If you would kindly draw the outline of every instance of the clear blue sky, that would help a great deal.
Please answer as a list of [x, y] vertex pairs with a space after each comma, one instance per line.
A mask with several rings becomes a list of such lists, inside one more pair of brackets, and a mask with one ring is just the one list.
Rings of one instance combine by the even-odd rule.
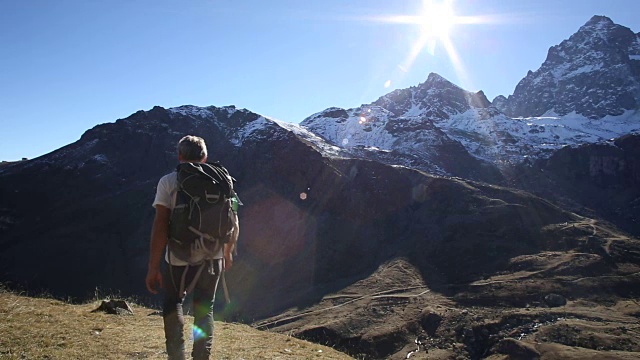
[[513, 1], [452, 0], [455, 15], [491, 17], [482, 24], [456, 24], [449, 30], [449, 39], [460, 60], [455, 67], [441, 43], [437, 43], [432, 53], [423, 50], [408, 67], [407, 59], [420, 33], [420, 25], [378, 21], [382, 17], [397, 15], [414, 15], [421, 12], [423, 0], [321, 0], [261, 1], [197, 0], [0, 0], [0, 161], [36, 157], [78, 140], [82, 133], [96, 125], [126, 117], [138, 110], [147, 110], [155, 106], [172, 107], [187, 104], [202, 106], [234, 105], [285, 121], [297, 123], [309, 115], [332, 106], [348, 108], [371, 102], [394, 89], [409, 87], [423, 82], [430, 72], [435, 72], [468, 90], [484, 90], [490, 101], [499, 94], [509, 95], [528, 70], [536, 70], [544, 61], [549, 47], [567, 38], [594, 15], [604, 15], [636, 32], [640, 32], [640, 0], [523, 0]]

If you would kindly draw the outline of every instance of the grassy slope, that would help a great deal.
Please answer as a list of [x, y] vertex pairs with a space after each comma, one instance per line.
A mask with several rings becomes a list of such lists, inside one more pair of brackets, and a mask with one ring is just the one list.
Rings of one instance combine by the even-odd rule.
[[[71, 305], [58, 300], [43, 298], [32, 298], [0, 290], [0, 359], [165, 359], [163, 326], [161, 316], [156, 315], [154, 310], [132, 304], [134, 316], [123, 316], [109, 315], [101, 312], [91, 313], [99, 306], [100, 301], [79, 305]], [[352, 359], [346, 355], [329, 348], [304, 341], [285, 335], [255, 330], [247, 325], [215, 322], [215, 359]], [[188, 340], [190, 329], [185, 329], [186, 337]], [[192, 318], [187, 317], [187, 323], [192, 323]]]

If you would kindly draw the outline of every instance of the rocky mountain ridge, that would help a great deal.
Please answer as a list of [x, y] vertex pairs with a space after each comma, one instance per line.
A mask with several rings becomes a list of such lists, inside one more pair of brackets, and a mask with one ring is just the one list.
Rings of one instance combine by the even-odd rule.
[[640, 36], [624, 26], [618, 25], [605, 16], [594, 16], [574, 34], [568, 39], [550, 48], [546, 59], [538, 70], [529, 72], [526, 77], [519, 82], [513, 94], [507, 98], [501, 97], [494, 99], [494, 105], [510, 117], [537, 117], [546, 115], [563, 116], [574, 112], [592, 120], [600, 119], [606, 116], [618, 116], [629, 110], [637, 110], [640, 104]]

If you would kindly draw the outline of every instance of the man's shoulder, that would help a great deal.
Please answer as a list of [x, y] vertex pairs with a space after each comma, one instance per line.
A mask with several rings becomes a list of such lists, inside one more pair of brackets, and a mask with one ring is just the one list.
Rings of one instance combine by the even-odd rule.
[[163, 184], [171, 185], [172, 184], [177, 183], [177, 174], [174, 170], [174, 172], [169, 173], [160, 178], [159, 182]]
[[160, 179], [157, 186], [157, 191], [160, 192], [172, 193], [178, 186], [177, 174], [174, 172], [167, 174], [160, 178]]

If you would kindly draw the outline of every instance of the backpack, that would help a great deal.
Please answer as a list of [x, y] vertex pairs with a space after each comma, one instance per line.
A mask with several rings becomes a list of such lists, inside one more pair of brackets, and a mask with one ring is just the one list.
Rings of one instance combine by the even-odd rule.
[[175, 257], [192, 265], [200, 264], [207, 260], [211, 260], [220, 250], [224, 244], [237, 237], [238, 225], [233, 203], [237, 198], [233, 186], [234, 180], [224, 167], [219, 164], [185, 162], [178, 165], [176, 169], [177, 173], [178, 186], [175, 204], [170, 217], [168, 246], [170, 251]]

